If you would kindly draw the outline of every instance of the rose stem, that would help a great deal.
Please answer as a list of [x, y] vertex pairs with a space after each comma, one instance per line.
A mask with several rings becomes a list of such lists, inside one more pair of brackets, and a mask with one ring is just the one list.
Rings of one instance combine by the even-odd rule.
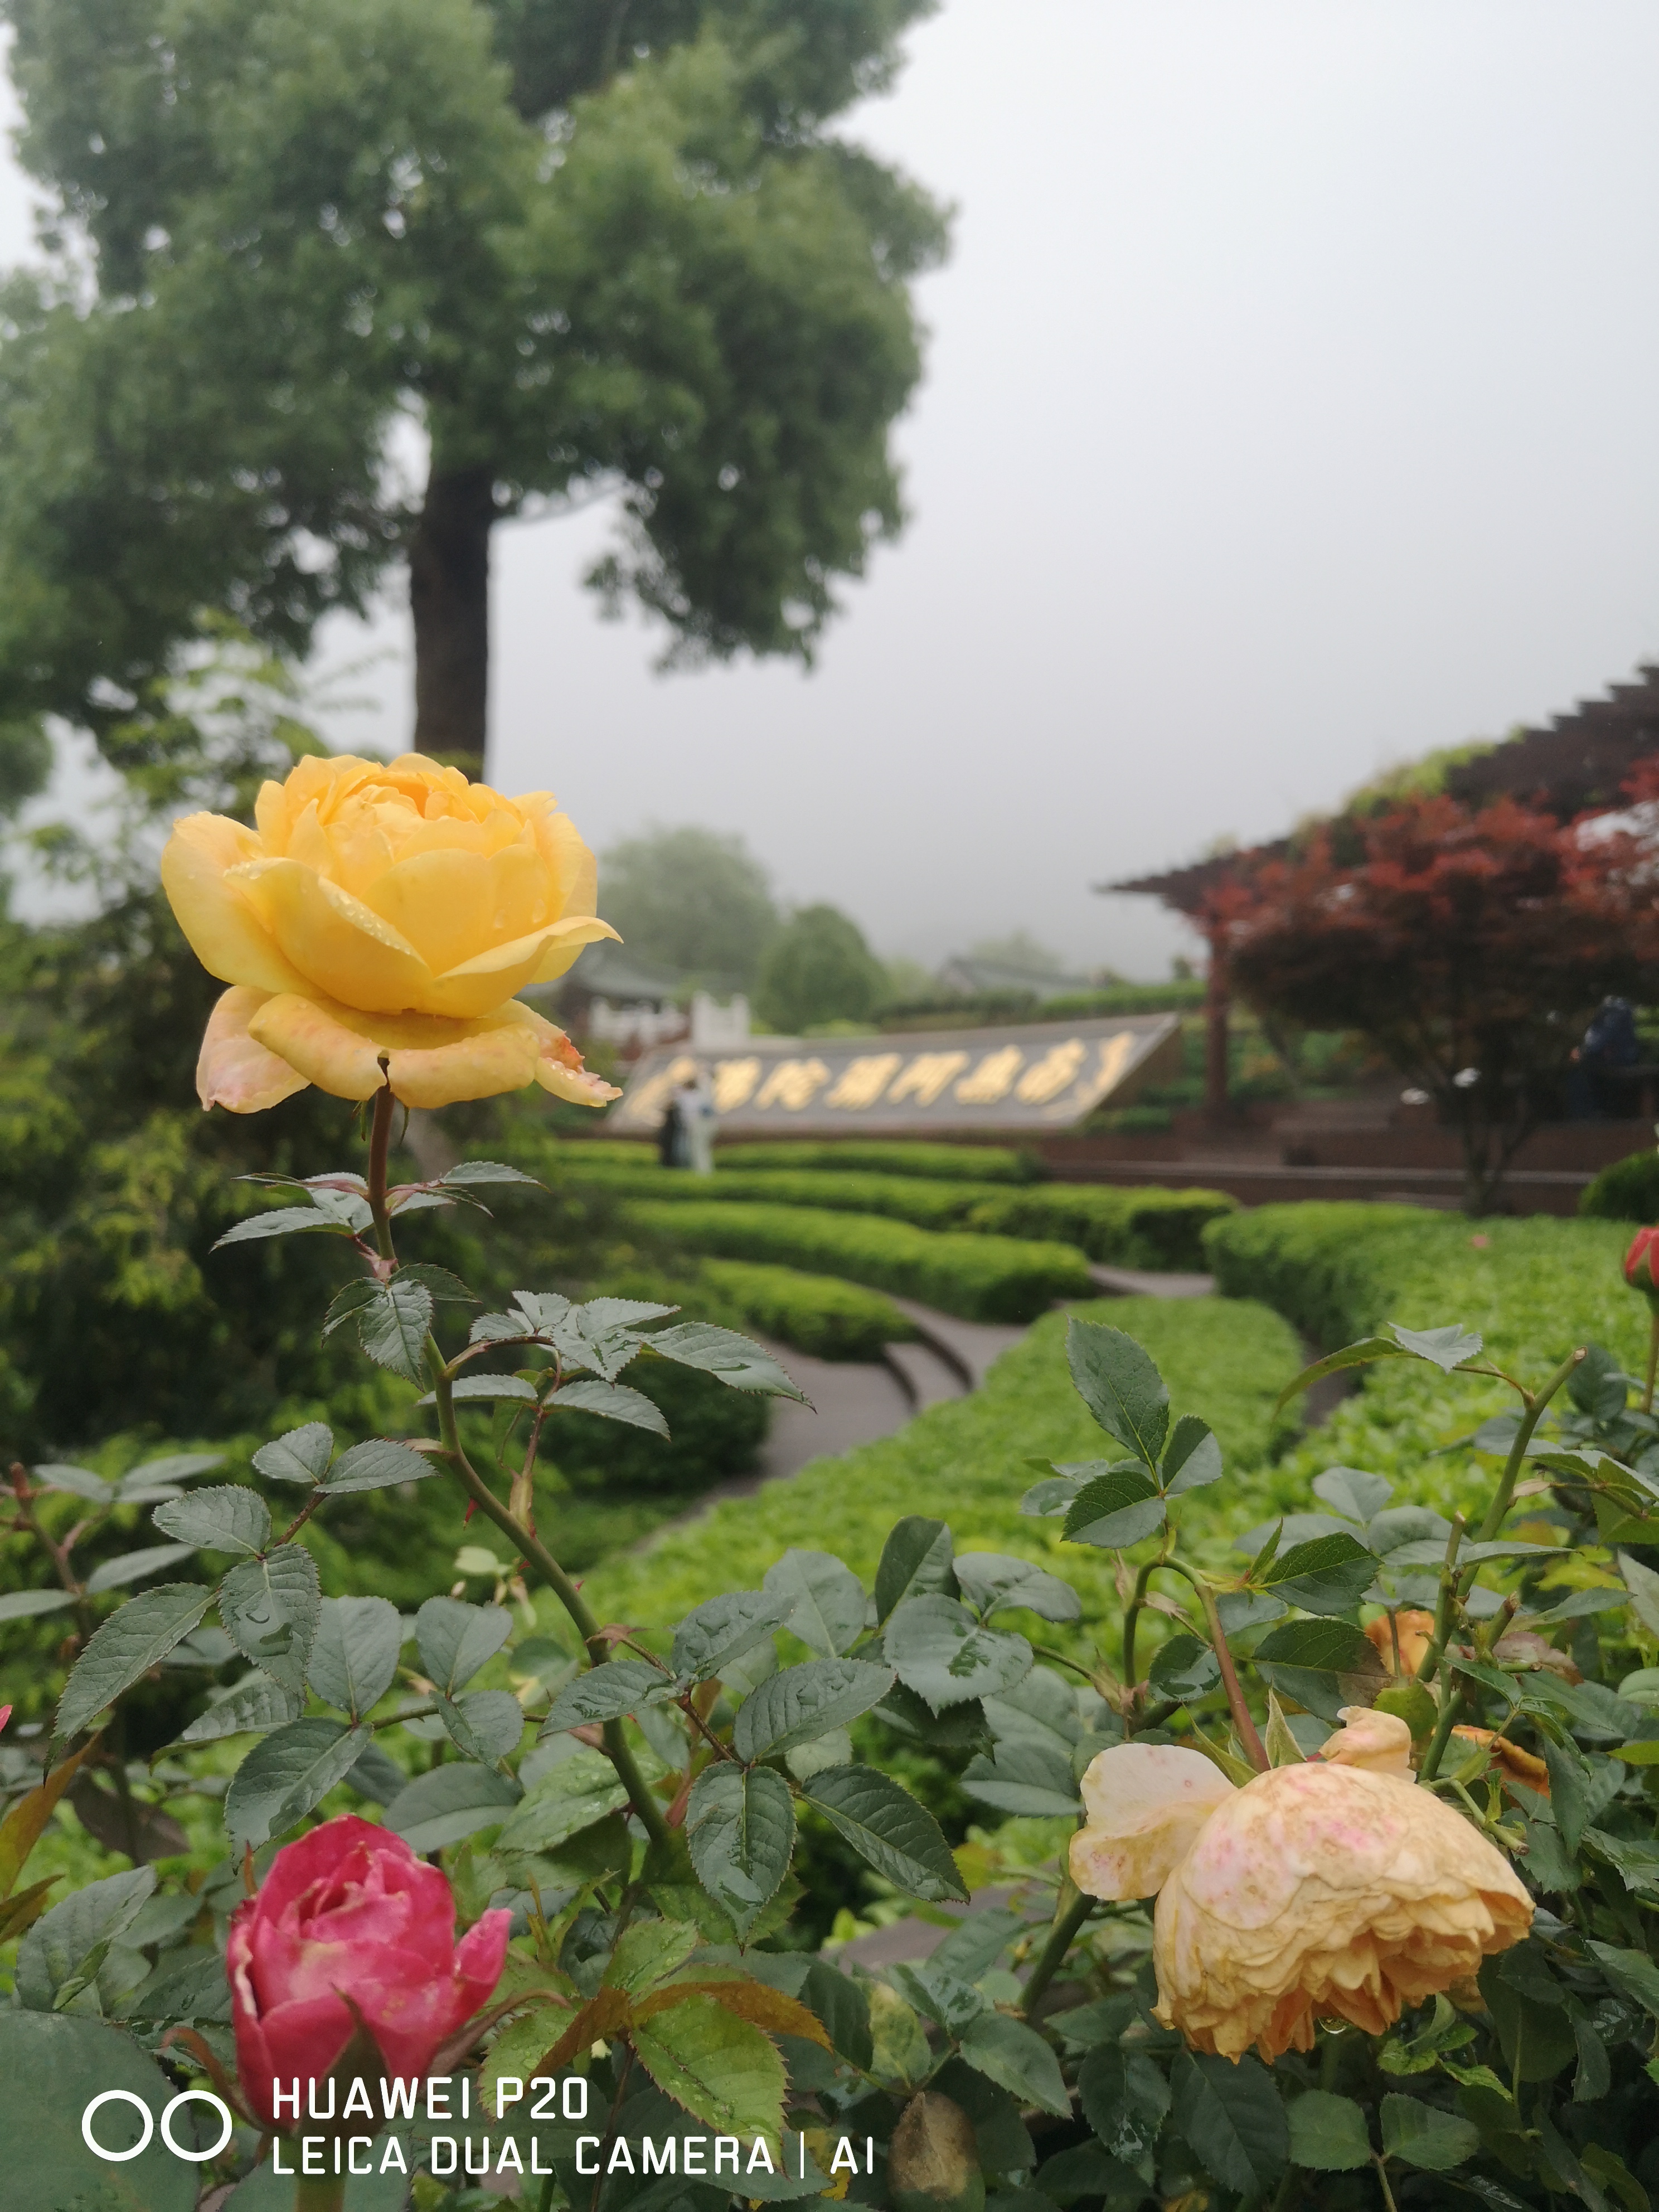
[[1419, 1765], [1418, 1777], [1419, 1784], [1429, 1783], [1434, 1778], [1452, 1732], [1465, 1706], [1462, 1687], [1454, 1689], [1445, 1698], [1441, 1707], [1434, 1734]]
[[1153, 1560], [1142, 1565], [1137, 1573], [1133, 1596], [1125, 1609], [1123, 1620], [1121, 1662], [1127, 1696], [1123, 1717], [1125, 1741], [1132, 1736], [1135, 1716], [1134, 1708], [1136, 1650], [1139, 1620], [1144, 1607], [1150, 1576], [1159, 1563]]
[[1421, 1658], [1414, 1679], [1426, 1687], [1434, 1680], [1453, 1622], [1457, 1579], [1456, 1558], [1465, 1531], [1464, 1516], [1460, 1512], [1454, 1515], [1439, 1579], [1439, 1588], [1434, 1625], [1429, 1644]]
[[1587, 1346], [1576, 1347], [1535, 1395], [1523, 1394], [1525, 1409], [1495, 1495], [1476, 1534], [1478, 1542], [1490, 1541], [1498, 1534], [1513, 1501], [1513, 1495], [1528, 1448], [1540, 1417], [1555, 1394], [1587, 1357]]
[[1249, 1711], [1225, 1638], [1213, 1591], [1201, 1578], [1193, 1577], [1194, 1586], [1203, 1607], [1231, 1715], [1248, 1757], [1260, 1773], [1269, 1771], [1271, 1763]]
[[1068, 1877], [1062, 1879], [1055, 1917], [1047, 1939], [1026, 1982], [1023, 2009], [1026, 2019], [1030, 2019], [1077, 1935], [1093, 1908], [1096, 1899], [1074, 1889]]
[[[560, 1601], [585, 1642], [590, 1665], [602, 1664], [609, 1655], [600, 1628], [574, 1582], [541, 1541], [515, 1520], [473, 1468], [460, 1443], [454, 1411], [453, 1380], [434, 1338], [428, 1334], [426, 1355], [433, 1376], [441, 1433], [457, 1475], [480, 1511], [500, 1528]], [[653, 1843], [667, 1844], [669, 1833], [661, 1808], [647, 1787], [620, 1721], [605, 1723], [603, 1746]]]
[[[434, 1334], [428, 1333], [425, 1351], [433, 1379], [441, 1436], [455, 1472], [479, 1510], [507, 1534], [520, 1553], [557, 1596], [583, 1638], [591, 1664], [602, 1663], [608, 1655], [599, 1626], [572, 1580], [543, 1544], [515, 1520], [472, 1467], [460, 1443], [454, 1412], [453, 1376]], [[368, 1192], [381, 1260], [395, 1263], [395, 1252], [386, 1200], [387, 1152], [395, 1100], [389, 1083], [375, 1094], [371, 1137]], [[604, 1747], [653, 1843], [666, 1844], [669, 1835], [660, 1807], [651, 1795], [618, 1720], [604, 1725]]]
[[1656, 1309], [1651, 1320], [1649, 1352], [1644, 1388], [1640, 1410], [1644, 1413], [1651, 1413], [1656, 1387], [1656, 1376], [1659, 1371], [1659, 1309]]

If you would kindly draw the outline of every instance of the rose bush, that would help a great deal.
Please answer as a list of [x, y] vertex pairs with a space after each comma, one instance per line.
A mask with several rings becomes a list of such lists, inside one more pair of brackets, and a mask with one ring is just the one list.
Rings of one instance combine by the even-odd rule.
[[562, 1031], [514, 997], [521, 988], [562, 975], [584, 945], [617, 933], [593, 914], [598, 876], [592, 855], [548, 793], [510, 799], [414, 753], [386, 765], [347, 756], [301, 758], [283, 783], [264, 784], [252, 827], [207, 812], [179, 820], [161, 859], [162, 882], [181, 927], [205, 968], [228, 985], [208, 1025], [197, 1079], [203, 1104], [252, 1113], [310, 1084], [346, 1099], [367, 1100], [387, 1081], [403, 1103], [431, 1108], [538, 1084], [560, 1097], [595, 1105], [617, 1093], [586, 1071]]
[[238, 2067], [244, 2097], [266, 2126], [279, 2127], [272, 2087], [326, 2079], [362, 2027], [374, 2041], [386, 2075], [405, 2080], [423, 2078], [444, 2041], [483, 2006], [501, 1976], [512, 1914], [487, 1911], [456, 1944], [454, 1899], [443, 1873], [419, 1859], [401, 1838], [353, 1815], [328, 1820], [278, 1852], [257, 1893], [236, 1910], [226, 1947]]

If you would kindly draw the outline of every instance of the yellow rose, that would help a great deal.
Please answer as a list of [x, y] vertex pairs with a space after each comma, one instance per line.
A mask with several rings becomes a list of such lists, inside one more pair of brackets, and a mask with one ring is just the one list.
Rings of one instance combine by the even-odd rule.
[[1287, 2049], [1310, 2050], [1316, 2018], [1340, 2017], [1374, 2034], [1394, 2024], [1403, 2008], [1473, 1975], [1482, 1959], [1522, 1939], [1532, 1922], [1533, 1901], [1506, 1860], [1473, 1826], [1414, 1780], [1409, 1765], [1410, 1729], [1395, 1716], [1352, 1709], [1319, 1759], [1275, 1769], [1235, 1790], [1201, 1754], [1176, 1747], [1127, 1744], [1098, 1754], [1083, 1780], [1087, 1822], [1071, 1842], [1072, 1878], [1085, 1893], [1117, 1899], [1156, 1893], [1154, 1960], [1160, 1995], [1157, 2017], [1200, 2050], [1236, 2060], [1252, 2045], [1268, 2063]]
[[586, 1070], [564, 1033], [513, 995], [566, 972], [583, 945], [617, 933], [593, 914], [598, 879], [594, 858], [548, 793], [508, 798], [416, 754], [385, 764], [346, 756], [301, 759], [285, 781], [262, 787], [253, 830], [210, 812], [179, 819], [161, 859], [161, 881], [184, 933], [208, 971], [229, 984], [208, 1023], [197, 1073], [201, 1103], [248, 1113], [270, 1106], [310, 1083], [341, 1098], [365, 1100], [387, 1083], [405, 1104], [430, 1108], [538, 1084], [558, 1096], [595, 1106], [618, 1094]]

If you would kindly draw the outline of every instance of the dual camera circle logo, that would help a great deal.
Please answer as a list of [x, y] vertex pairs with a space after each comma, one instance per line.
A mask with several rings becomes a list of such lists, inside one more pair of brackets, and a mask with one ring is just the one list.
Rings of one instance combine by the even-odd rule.
[[[151, 2142], [157, 2124], [150, 2106], [136, 2092], [113, 2087], [94, 2097], [83, 2110], [81, 2126], [83, 2141], [96, 2157], [106, 2162], [125, 2162], [141, 2155]], [[222, 2100], [210, 2091], [191, 2087], [173, 2095], [161, 2114], [160, 2129], [163, 2142], [177, 2158], [200, 2164], [216, 2157], [228, 2146], [234, 2130], [233, 2115]], [[173, 2130], [173, 2118], [179, 2108], [192, 2101], [204, 2101], [215, 2108], [222, 2121], [222, 2132], [217, 2142], [206, 2150], [189, 2149], [176, 2141]], [[124, 2103], [134, 2107], [142, 2119], [143, 2131], [137, 2143], [125, 2149], [109, 2149], [97, 2140], [92, 2123], [101, 2107], [111, 2103]]]

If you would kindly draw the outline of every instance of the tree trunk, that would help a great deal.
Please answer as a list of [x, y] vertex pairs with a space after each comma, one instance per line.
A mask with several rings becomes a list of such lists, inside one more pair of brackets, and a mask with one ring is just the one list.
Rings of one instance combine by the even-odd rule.
[[1205, 1106], [1206, 1120], [1212, 1127], [1223, 1127], [1231, 1121], [1229, 1013], [1230, 1010], [1230, 981], [1220, 928], [1210, 933], [1210, 954], [1206, 1005], [1206, 1050]]
[[489, 534], [495, 520], [492, 472], [487, 468], [434, 471], [410, 549], [410, 586], [415, 636], [416, 750], [452, 763], [476, 780], [483, 776], [488, 693]]

